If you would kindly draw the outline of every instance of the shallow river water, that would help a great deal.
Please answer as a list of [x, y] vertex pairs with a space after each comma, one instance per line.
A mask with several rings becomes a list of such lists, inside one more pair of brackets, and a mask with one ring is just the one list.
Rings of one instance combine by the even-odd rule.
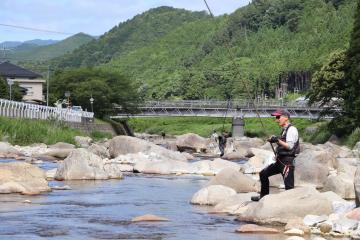
[[[209, 181], [208, 177], [191, 176], [177, 176], [137, 175], [132, 174], [125, 176], [123, 180], [92, 181], [51, 181], [49, 185], [54, 186], [69, 185], [72, 190], [56, 190], [36, 196], [25, 196], [17, 194], [0, 194], [0, 239], [202, 239], [206, 240], [215, 239], [280, 239], [284, 237], [277, 235], [268, 236], [235, 233], [235, 229], [239, 227], [241, 223], [236, 221], [234, 217], [222, 215], [208, 214], [205, 207], [194, 206], [189, 203], [191, 196]], [[170, 222], [136, 223], [131, 223], [131, 218], [146, 214], [153, 214], [168, 218]], [[46, 163], [39, 166], [45, 169], [56, 167], [53, 163]], [[23, 203], [29, 199], [32, 203]]]

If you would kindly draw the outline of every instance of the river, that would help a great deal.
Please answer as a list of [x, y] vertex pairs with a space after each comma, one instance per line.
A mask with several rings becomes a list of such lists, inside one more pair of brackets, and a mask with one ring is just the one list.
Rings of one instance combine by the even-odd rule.
[[[235, 217], [215, 214], [208, 214], [206, 207], [194, 206], [189, 203], [191, 196], [208, 182], [208, 177], [188, 175], [182, 176], [171, 176], [128, 174], [121, 180], [91, 181], [49, 181], [50, 186], [68, 185], [72, 190], [55, 190], [35, 196], [28, 196], [16, 194], [0, 194], [0, 239], [202, 239], [206, 240], [215, 239], [246, 239], [253, 240], [279, 238], [279, 235], [247, 235], [235, 233], [235, 229], [242, 223], [235, 221]], [[132, 223], [130, 219], [145, 214], [153, 214], [170, 219], [170, 222], [152, 222]], [[56, 167], [56, 163], [44, 163], [39, 166], [45, 170]], [[12, 160], [3, 160], [0, 162], [7, 162]], [[24, 203], [28, 199], [32, 203]]]

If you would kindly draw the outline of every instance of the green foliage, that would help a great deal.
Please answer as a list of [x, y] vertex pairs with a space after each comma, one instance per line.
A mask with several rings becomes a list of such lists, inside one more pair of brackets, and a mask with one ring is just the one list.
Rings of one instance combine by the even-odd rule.
[[331, 137], [332, 133], [327, 122], [319, 122], [321, 123], [317, 123], [312, 126], [318, 128], [316, 129], [318, 130], [311, 134], [308, 133], [303, 135], [303, 137], [304, 141], [309, 142], [315, 144], [320, 144], [324, 143]]
[[[10, 97], [10, 93], [9, 95], [10, 90], [9, 86], [6, 81], [5, 79], [0, 76], [0, 98], [7, 99], [11, 98]], [[23, 95], [21, 91], [20, 90], [19, 84], [18, 82], [14, 82], [14, 83], [12, 86], [12, 91], [11, 89], [12, 96], [12, 100], [17, 101], [22, 101]]]
[[56, 60], [56, 65], [62, 68], [65, 67], [71, 67], [92, 66], [108, 62], [115, 56], [120, 58], [125, 54], [133, 50], [155, 42], [165, 35], [183, 24], [205, 18], [208, 18], [205, 12], [190, 12], [185, 10], [170, 8], [172, 7], [161, 7], [152, 9], [142, 14], [136, 16], [131, 20], [122, 23], [115, 27], [95, 41], [93, 41], [74, 51], [74, 52]]
[[329, 59], [319, 71], [315, 72], [311, 81], [311, 90], [308, 96], [311, 103], [318, 102], [322, 105], [331, 104], [332, 98], [339, 98], [343, 97], [344, 93], [345, 81], [345, 61], [346, 51], [337, 51], [332, 53]]
[[345, 142], [344, 140], [345, 145], [346, 145], [351, 148], [355, 146], [356, 143], [360, 141], [360, 128], [356, 128], [348, 137], [347, 136]]
[[[224, 123], [224, 118], [198, 117], [161, 117], [157, 118], [133, 118], [129, 119], [129, 123], [136, 132], [144, 132], [152, 134], [160, 134], [164, 132], [168, 135], [179, 135], [191, 132], [204, 137], [209, 137], [214, 130], [220, 132], [224, 129], [230, 132], [232, 119], [230, 118], [226, 118]], [[271, 135], [278, 135], [281, 131], [277, 123], [272, 119], [261, 119], [264, 125], [264, 129], [261, 124], [260, 119], [256, 118], [245, 118], [245, 136], [254, 137], [266, 138]], [[314, 121], [306, 119], [292, 119], [290, 122], [298, 128], [301, 136], [303, 134], [306, 127], [314, 123]]]
[[105, 139], [110, 139], [112, 138], [112, 134], [107, 132], [99, 131], [92, 131], [90, 135], [90, 136], [93, 140], [97, 141]]
[[69, 91], [71, 95], [70, 100], [72, 105], [79, 105], [86, 109], [91, 110], [91, 105], [89, 100], [91, 96], [94, 97], [93, 108], [96, 115], [102, 117], [112, 111], [113, 105], [114, 103], [120, 105], [125, 112], [131, 112], [138, 102], [137, 94], [134, 87], [127, 78], [121, 75], [121, 74], [94, 68], [81, 68], [74, 70], [57, 71], [52, 79], [51, 95], [56, 97], [56, 99], [63, 99], [65, 91]]
[[0, 98], [7, 99], [9, 99], [9, 91], [8, 86], [5, 79], [0, 76]]
[[[210, 137], [213, 130], [222, 131], [224, 118], [196, 117], [162, 117], [160, 118], [131, 118], [128, 122], [135, 132], [145, 132], [151, 134], [156, 134], [160, 135], [163, 131], [167, 135], [179, 135], [191, 132], [199, 135], [205, 137]], [[224, 129], [230, 131], [231, 129], [231, 119], [226, 119], [224, 125]]]
[[349, 123], [347, 127], [342, 129], [344, 133], [350, 133], [356, 128], [360, 127], [360, 69], [360, 0], [356, 1], [358, 2], [353, 31], [351, 36], [350, 45], [349, 49], [347, 53], [346, 63], [346, 71], [345, 80], [346, 78], [344, 97], [343, 95], [344, 103], [345, 121]]
[[24, 145], [28, 145], [34, 143], [38, 143], [53, 144], [57, 142], [66, 142], [70, 143], [75, 144], [74, 137], [78, 135], [82, 135], [80, 131], [68, 128], [64, 126], [60, 126], [53, 122], [47, 121], [26, 120], [22, 119], [12, 119], [0, 117], [0, 134], [2, 137], [6, 137], [8, 141], [12, 144]]

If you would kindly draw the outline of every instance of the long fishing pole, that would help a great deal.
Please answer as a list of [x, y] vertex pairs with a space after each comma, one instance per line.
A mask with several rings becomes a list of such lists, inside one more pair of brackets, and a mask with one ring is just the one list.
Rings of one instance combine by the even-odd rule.
[[[230, 47], [227, 41], [225, 41], [225, 46], [230, 57], [231, 62], [234, 66], [236, 76], [239, 76], [244, 86], [249, 99], [253, 99], [253, 104], [255, 108], [255, 111], [257, 116], [260, 121], [262, 127], [265, 132], [266, 132], [266, 129], [262, 120], [261, 119], [256, 102], [251, 96], [250, 90], [248, 86], [248, 82], [240, 77], [241, 75], [237, 62], [235, 61], [235, 57], [230, 49]], [[214, 19], [214, 16], [206, 0], [204, 0], [206, 6], [209, 12], [211, 17]]]

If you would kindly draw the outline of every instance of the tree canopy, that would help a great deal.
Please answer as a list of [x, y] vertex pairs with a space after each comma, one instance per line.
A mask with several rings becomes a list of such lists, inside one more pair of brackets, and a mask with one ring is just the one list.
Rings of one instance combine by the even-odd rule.
[[129, 79], [118, 73], [106, 71], [95, 68], [79, 68], [79, 69], [60, 71], [56, 72], [52, 79], [51, 78], [52, 85], [50, 94], [52, 103], [59, 99], [64, 99], [66, 90], [70, 92], [70, 97], [71, 105], [79, 105], [90, 111], [91, 109], [90, 97], [94, 98], [93, 108], [96, 115], [102, 117], [104, 116], [113, 110], [113, 104], [117, 104], [126, 109], [131, 110], [134, 108], [139, 101], [135, 86], [129, 81]]

